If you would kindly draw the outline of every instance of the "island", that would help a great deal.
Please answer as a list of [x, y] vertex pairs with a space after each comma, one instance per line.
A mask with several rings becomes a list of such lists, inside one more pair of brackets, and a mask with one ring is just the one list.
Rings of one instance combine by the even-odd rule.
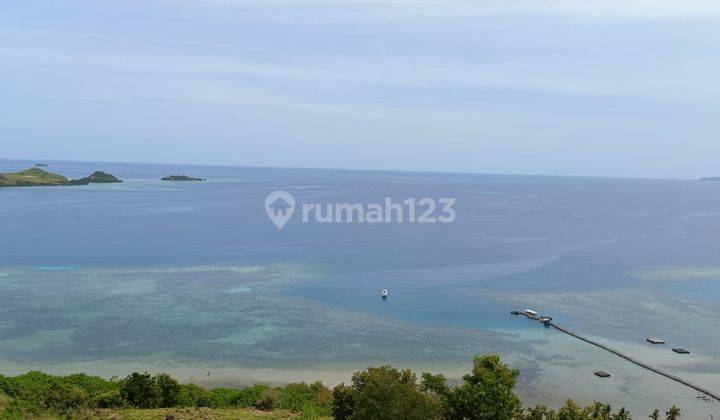
[[192, 177], [184, 175], [170, 175], [172, 176], [167, 176], [162, 178], [161, 180], [164, 181], [205, 181], [205, 179], [201, 178]]
[[716, 182], [720, 181], [720, 177], [703, 177], [705, 178], [701, 178], [700, 181], [712, 181]]
[[76, 181], [84, 181], [87, 183], [118, 183], [123, 181], [112, 175], [101, 171], [95, 171], [94, 173], [87, 177], [81, 179]]
[[101, 171], [97, 171], [87, 177], [76, 179], [71, 179], [64, 176], [48, 172], [37, 167], [14, 173], [0, 173], [0, 187], [18, 187], [41, 186], [60, 186], [87, 185], [93, 183], [114, 183], [123, 181], [110, 174], [105, 173]]

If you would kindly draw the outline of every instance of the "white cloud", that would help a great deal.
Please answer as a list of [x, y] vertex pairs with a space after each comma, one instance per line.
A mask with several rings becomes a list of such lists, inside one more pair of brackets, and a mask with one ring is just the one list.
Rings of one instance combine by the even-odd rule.
[[473, 16], [514, 13], [527, 14], [558, 14], [590, 18], [619, 18], [660, 19], [720, 16], [720, 2], [713, 0], [155, 0], [160, 2], [239, 7], [256, 9], [267, 8], [285, 9], [295, 13], [313, 11], [320, 13], [333, 13], [340, 19], [349, 16], [371, 16], [380, 17], [385, 13], [392, 13], [396, 16], [405, 14], [412, 15], [422, 14], [434, 17]]

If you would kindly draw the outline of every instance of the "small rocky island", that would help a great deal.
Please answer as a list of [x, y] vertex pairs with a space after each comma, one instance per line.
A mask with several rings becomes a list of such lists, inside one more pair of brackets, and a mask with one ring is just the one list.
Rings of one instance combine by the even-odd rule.
[[89, 176], [78, 179], [70, 179], [64, 176], [48, 172], [38, 167], [29, 169], [14, 173], [0, 173], [0, 187], [17, 187], [40, 186], [60, 186], [87, 185], [93, 183], [116, 183], [123, 181], [110, 174], [98, 170]]
[[167, 176], [162, 178], [161, 180], [164, 181], [205, 181], [205, 179], [201, 178], [192, 177], [184, 175], [170, 175], [172, 176]]
[[703, 177], [705, 178], [701, 178], [700, 181], [709, 181], [720, 182], [720, 177]]
[[112, 175], [101, 171], [95, 171], [94, 173], [87, 177], [75, 180], [79, 182], [92, 183], [118, 183], [123, 181]]

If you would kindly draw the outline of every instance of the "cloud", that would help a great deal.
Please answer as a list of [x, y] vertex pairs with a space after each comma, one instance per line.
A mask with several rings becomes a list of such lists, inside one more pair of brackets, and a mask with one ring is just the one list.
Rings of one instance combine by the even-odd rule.
[[319, 12], [334, 13], [338, 19], [350, 16], [382, 17], [384, 12], [399, 15], [414, 15], [421, 14], [438, 18], [457, 16], [480, 16], [504, 14], [532, 14], [565, 15], [589, 18], [622, 18], [649, 19], [703, 18], [720, 16], [720, 2], [712, 0], [518, 0], [155, 0], [164, 3], [193, 4], [207, 6], [225, 6], [252, 9], [265, 8], [283, 9], [296, 13], [312, 11]]

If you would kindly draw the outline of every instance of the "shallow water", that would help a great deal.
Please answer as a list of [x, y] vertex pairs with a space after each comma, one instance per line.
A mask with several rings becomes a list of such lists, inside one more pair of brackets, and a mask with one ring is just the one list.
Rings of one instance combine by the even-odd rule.
[[[168, 370], [189, 379], [211, 369], [211, 383], [277, 382], [318, 377], [334, 383], [368, 364], [392, 363], [422, 370], [438, 369], [457, 377], [467, 370], [473, 354], [495, 351], [524, 371], [519, 389], [527, 402], [546, 400], [556, 405], [569, 396], [582, 400], [602, 399], [641, 411], [676, 400], [689, 413], [703, 416], [719, 405], [697, 401], [695, 393], [570, 338], [508, 314], [511, 309], [530, 307], [553, 315], [558, 322], [716, 390], [720, 390], [720, 315], [720, 183], [690, 181], [569, 178], [93, 163], [50, 162], [49, 170], [77, 178], [100, 169], [125, 179], [124, 184], [0, 189], [0, 368], [9, 373], [33, 367], [51, 371], [81, 370], [119, 376], [139, 367]], [[298, 215], [280, 232], [266, 219], [264, 197], [274, 190], [288, 190], [300, 202], [381, 202], [388, 196], [398, 203], [408, 197], [456, 197], [457, 220], [451, 224], [301, 224]], [[203, 183], [165, 183], [158, 179], [174, 173], [209, 178]], [[0, 172], [27, 168], [35, 162], [0, 161]], [[668, 338], [667, 348], [652, 347], [643, 342], [648, 335]], [[692, 349], [691, 355], [679, 357], [668, 350], [676, 345]], [[603, 382], [592, 375], [594, 370], [610, 370], [613, 379]], [[386, 302], [377, 297], [379, 288], [391, 289]]]

